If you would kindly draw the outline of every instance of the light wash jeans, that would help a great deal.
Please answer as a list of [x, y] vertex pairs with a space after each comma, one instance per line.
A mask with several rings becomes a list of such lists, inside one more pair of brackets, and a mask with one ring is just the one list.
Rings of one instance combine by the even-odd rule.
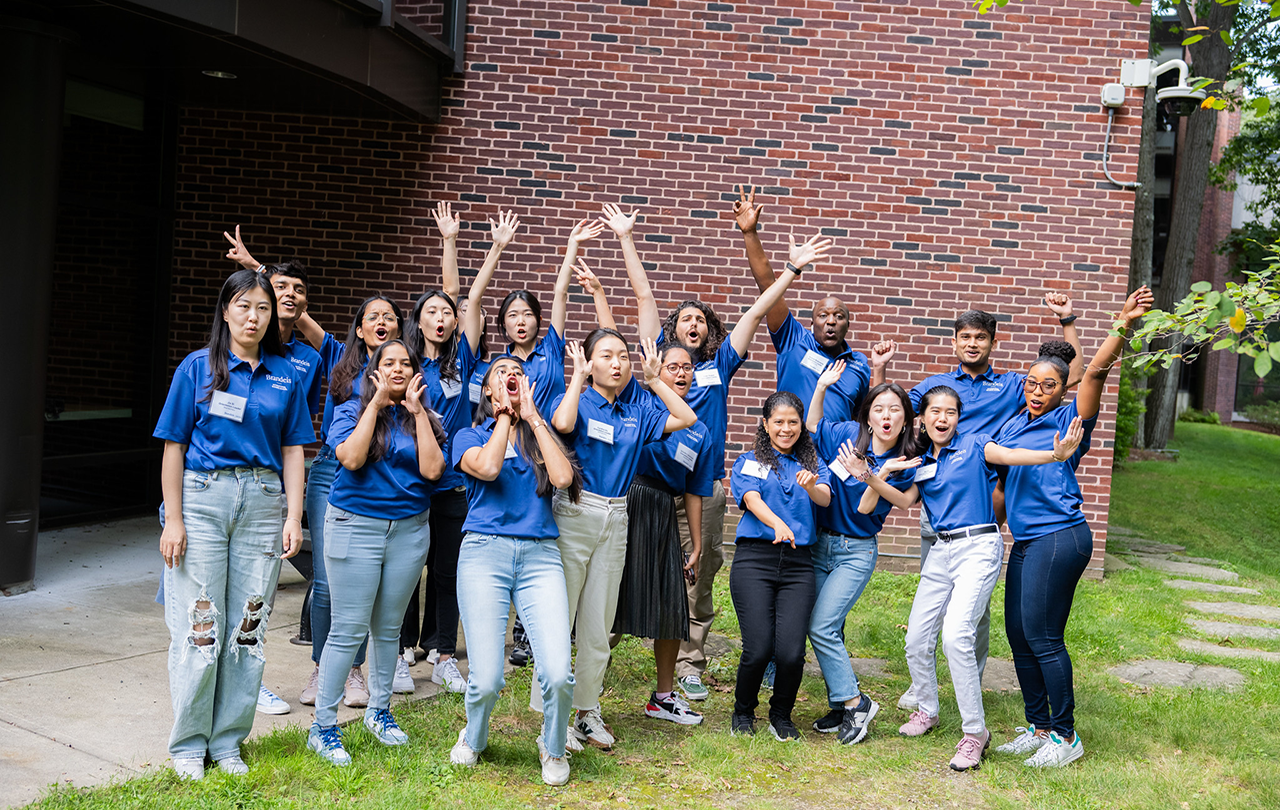
[[[272, 592], [276, 588], [283, 550], [282, 529], [287, 506], [278, 474], [263, 468], [236, 468], [207, 472], [183, 471], [183, 519], [187, 535], [187, 550], [179, 565], [164, 569], [165, 617], [171, 636], [168, 663], [174, 723], [168, 748], [172, 759], [220, 759], [239, 755], [239, 747], [251, 730], [265, 661], [263, 649]], [[196, 629], [211, 622], [212, 628]], [[245, 623], [257, 625], [246, 631]]]
[[367, 631], [372, 640], [369, 680], [369, 709], [387, 709], [390, 705], [400, 628], [411, 592], [417, 585], [429, 548], [428, 510], [412, 517], [396, 520], [375, 519], [351, 513], [330, 504], [325, 515], [325, 562], [332, 587], [332, 625], [321, 657], [315, 720], [319, 726], [336, 726], [338, 701], [342, 700], [345, 682]]
[[919, 710], [932, 717], [940, 713], [936, 667], [936, 641], [941, 628], [943, 648], [949, 665], [964, 733], [981, 734], [985, 728], [980, 674], [975, 655], [976, 628], [989, 603], [1000, 573], [1004, 549], [1001, 534], [994, 532], [934, 544], [924, 565], [910, 615], [906, 637], [906, 657]]
[[571, 668], [569, 607], [560, 553], [556, 539], [534, 540], [468, 532], [463, 538], [457, 568], [458, 601], [467, 645], [469, 672], [466, 695], [466, 742], [473, 751], [480, 752], [487, 746], [490, 715], [504, 684], [505, 637], [510, 608], [513, 602], [532, 646], [544, 715], [542, 739], [549, 753], [555, 757], [563, 756], [574, 684]]
[[[319, 664], [330, 631], [331, 621], [331, 603], [329, 583], [324, 554], [325, 518], [329, 496], [338, 466], [334, 449], [326, 444], [322, 446], [312, 462], [307, 482], [305, 503], [312, 546], [313, 566], [312, 593], [310, 607], [312, 642], [312, 662]], [[353, 666], [361, 666], [365, 663], [367, 643], [367, 637], [360, 645], [353, 662]]]
[[878, 557], [877, 538], [855, 538], [820, 530], [812, 553], [817, 597], [810, 619], [809, 636], [825, 680], [830, 708], [841, 708], [846, 701], [857, 698], [861, 693], [844, 641], [843, 630], [847, 616], [867, 585], [874, 571]]

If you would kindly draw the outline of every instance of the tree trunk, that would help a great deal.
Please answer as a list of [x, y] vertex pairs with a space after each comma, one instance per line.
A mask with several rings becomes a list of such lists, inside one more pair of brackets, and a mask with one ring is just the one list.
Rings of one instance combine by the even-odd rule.
[[[1132, 291], [1151, 283], [1154, 234], [1154, 175], [1157, 108], [1155, 98], [1157, 89], [1147, 88], [1144, 95], [1139, 154], [1136, 180], [1140, 184], [1135, 193], [1128, 290]], [[1144, 423], [1146, 414], [1139, 414], [1134, 438], [1134, 447], [1145, 447]], [[1147, 378], [1139, 377], [1132, 381], [1135, 392], [1140, 395], [1147, 387]]]

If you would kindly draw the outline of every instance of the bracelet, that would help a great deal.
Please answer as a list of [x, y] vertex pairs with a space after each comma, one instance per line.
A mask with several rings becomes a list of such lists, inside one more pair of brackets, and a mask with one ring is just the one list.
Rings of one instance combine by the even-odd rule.
[[532, 430], [536, 431], [539, 428], [547, 426], [545, 420], [543, 420], [531, 425]]
[[259, 272], [259, 273], [263, 272], [266, 268], [266, 264], [260, 264], [256, 270], [255, 272]]
[[294, 517], [287, 517], [285, 520], [286, 524], [290, 520], [298, 522], [301, 526], [301, 522], [300, 518]]
[[[795, 265], [788, 261], [785, 265], [785, 269], [786, 269], [792, 272], [797, 276], [801, 275], [802, 269], [795, 266]], [[809, 265], [805, 265], [806, 267]]]
[[1059, 322], [1062, 326], [1066, 326], [1072, 324], [1077, 320], [1078, 316], [1073, 314], [1064, 318], [1060, 318]]

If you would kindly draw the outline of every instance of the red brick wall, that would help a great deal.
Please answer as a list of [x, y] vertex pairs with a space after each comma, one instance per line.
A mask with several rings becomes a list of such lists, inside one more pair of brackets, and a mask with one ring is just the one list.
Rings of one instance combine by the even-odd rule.
[[[470, 227], [460, 242], [463, 267], [477, 267], [487, 244], [485, 218], [501, 208], [515, 208], [524, 223], [493, 284], [492, 306], [510, 289], [525, 285], [547, 298], [571, 222], [615, 201], [643, 212], [636, 234], [664, 315], [674, 301], [700, 296], [731, 322], [749, 305], [754, 289], [728, 211], [734, 182], [765, 185], [765, 245], [781, 257], [786, 233], [823, 231], [838, 240], [832, 260], [797, 283], [790, 297], [798, 312], [827, 291], [843, 296], [853, 314], [852, 342], [861, 351], [884, 335], [906, 344], [891, 376], [908, 383], [952, 365], [949, 322], [959, 310], [977, 306], [1000, 313], [1003, 340], [995, 358], [1001, 369], [1022, 365], [1059, 328], [1039, 302], [1044, 289], [1067, 290], [1076, 298], [1087, 353], [1096, 347], [1124, 292], [1132, 195], [1105, 184], [1099, 165], [1106, 116], [1096, 100], [1102, 83], [1115, 80], [1120, 60], [1146, 53], [1146, 13], [1114, 0], [1021, 4], [981, 18], [962, 0], [879, 5], [815, 0], [749, 4], [629, 0], [622, 4], [512, 1], [470, 4], [467, 74], [447, 82], [442, 122], [423, 125], [190, 110], [182, 130], [173, 359], [201, 341], [223, 263], [220, 229], [238, 220], [265, 257], [299, 254], [318, 270], [314, 307], [326, 325], [338, 330], [368, 290], [391, 289], [404, 301], [437, 279], [438, 241], [428, 211], [436, 199], [453, 201]], [[762, 329], [731, 395], [730, 462], [748, 439], [755, 410], [773, 382], [773, 352]], [[1100, 560], [1105, 534], [1115, 387], [1107, 395], [1093, 451], [1079, 471]], [[1112, 172], [1124, 179], [1134, 174], [1140, 98], [1135, 91], [1116, 120]], [[634, 324], [624, 272], [612, 238], [586, 250], [628, 323]], [[880, 546], [887, 553], [912, 553], [915, 516], [893, 517]], [[573, 296], [569, 337], [582, 336], [591, 322], [585, 298]]]

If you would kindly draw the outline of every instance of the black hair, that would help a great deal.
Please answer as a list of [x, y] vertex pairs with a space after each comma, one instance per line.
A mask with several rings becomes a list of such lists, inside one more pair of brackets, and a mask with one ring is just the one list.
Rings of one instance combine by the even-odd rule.
[[[622, 341], [629, 362], [630, 346], [624, 337], [615, 329], [602, 327], [598, 327], [590, 332], [584, 339], [582, 345], [583, 353], [589, 364], [595, 348], [603, 339], [612, 337]], [[587, 381], [590, 385], [594, 383], [593, 376], [588, 374]]]
[[706, 320], [708, 329], [708, 334], [702, 346], [695, 348], [687, 347], [695, 364], [714, 357], [729, 333], [722, 322], [709, 306], [696, 299], [682, 302], [677, 306], [662, 324], [662, 330], [665, 342], [683, 343], [678, 338], [679, 316], [684, 309], [693, 308], [701, 312]]
[[1058, 373], [1064, 386], [1068, 382], [1070, 375], [1070, 364], [1077, 356], [1076, 350], [1070, 343], [1060, 340], [1044, 342], [1039, 348], [1037, 359], [1030, 365], [1048, 364]]
[[[416, 449], [417, 443], [415, 417], [402, 404], [398, 411], [398, 419], [393, 418], [391, 407], [379, 411], [367, 455], [367, 462], [376, 462], [383, 458], [390, 449], [389, 433], [394, 429], [399, 429], [414, 439]], [[379, 346], [372, 354], [368, 363], [371, 372], [377, 368], [385, 351], [391, 346], [399, 346], [406, 349], [414, 376], [422, 373], [421, 362], [401, 339], [392, 339]], [[428, 410], [428, 417], [438, 445], [443, 453], [448, 438], [437, 418]], [[376, 393], [376, 386], [371, 383], [362, 385], [359, 411], [363, 412]]]
[[284, 355], [280, 339], [275, 292], [268, 279], [255, 270], [243, 269], [234, 273], [226, 279], [218, 295], [211, 326], [210, 338], [207, 345], [210, 370], [210, 384], [203, 401], [211, 400], [214, 391], [226, 391], [230, 378], [227, 356], [232, 345], [229, 326], [224, 316], [228, 308], [236, 299], [255, 288], [265, 291], [271, 304], [269, 322], [265, 328], [259, 327], [259, 333], [262, 337], [258, 345], [260, 354]]
[[528, 305], [535, 317], [538, 326], [535, 332], [541, 328], [542, 318], [542, 308], [536, 297], [527, 290], [522, 289], [511, 292], [505, 297], [500, 306], [498, 314], [498, 328], [505, 333], [505, 314], [513, 303], [517, 300], [522, 300]]
[[904, 420], [903, 427], [893, 451], [894, 455], [910, 457], [917, 455], [914, 423], [916, 414], [911, 402], [910, 396], [898, 383], [886, 382], [875, 386], [865, 395], [858, 415], [859, 434], [855, 442], [855, 447], [859, 453], [866, 453], [871, 445], [872, 431], [869, 425], [872, 403], [881, 395], [887, 392], [893, 393], [900, 400], [903, 410]]
[[309, 290], [309, 278], [305, 267], [299, 259], [293, 259], [283, 263], [267, 265], [263, 273], [269, 280], [278, 275], [299, 279]]
[[[534, 429], [530, 425], [529, 414], [522, 414], [522, 418], [514, 425], [516, 439], [513, 444], [534, 470], [536, 483], [536, 494], [540, 497], [545, 496], [551, 489], [550, 480]], [[572, 484], [564, 490], [574, 504], [579, 501], [583, 487], [583, 480], [580, 467], [573, 452], [565, 446], [548, 421], [543, 418], [547, 425], [549, 435], [569, 462], [573, 472]], [[517, 358], [510, 355], [504, 355], [495, 359], [485, 373], [482, 384], [493, 390], [491, 378], [500, 362], [509, 361], [515, 363], [523, 370], [523, 363]], [[493, 417], [493, 406], [490, 398], [482, 395], [477, 407], [478, 422]]]
[[405, 327], [404, 341], [411, 353], [417, 358], [425, 357], [426, 336], [422, 332], [420, 325], [421, 312], [428, 300], [439, 297], [448, 304], [455, 318], [455, 327], [452, 334], [448, 336], [441, 346], [438, 360], [441, 379], [458, 380], [457, 359], [459, 333], [457, 304], [448, 294], [440, 290], [431, 289], [422, 294], [416, 301]]
[[659, 349], [658, 355], [660, 362], [665, 362], [669, 353], [675, 351], [681, 351], [686, 353], [692, 361], [692, 354], [688, 348], [682, 344], [677, 342], [665, 342]]
[[397, 322], [397, 334], [403, 334], [403, 314], [398, 305], [388, 297], [380, 293], [364, 300], [357, 309], [347, 335], [344, 353], [331, 372], [329, 380], [329, 391], [333, 397], [335, 405], [343, 403], [351, 397], [353, 380], [363, 371], [368, 357], [368, 348], [357, 333], [362, 325], [367, 308], [375, 301], [383, 301], [390, 305]]
[[[952, 398], [956, 402], [957, 418], [963, 414], [963, 403], [958, 393], [950, 386], [938, 385], [925, 392], [921, 397], [917, 412], [923, 416], [932, 400], [937, 397], [944, 396]], [[917, 455], [923, 453], [932, 446], [932, 441], [928, 436], [926, 428], [922, 422], [917, 438], [915, 451]]]
[[987, 333], [993, 341], [996, 337], [997, 320], [990, 314], [980, 310], [969, 310], [958, 316], [954, 323], [954, 330], [956, 334], [966, 327], [978, 329]]
[[[487, 360], [489, 353], [489, 349], [487, 335], [487, 329], [488, 323], [487, 318], [487, 314], [482, 306], [479, 306], [481, 327], [480, 336], [476, 356], [478, 360]], [[462, 299], [459, 303], [459, 305], [467, 299]]]
[[790, 454], [803, 468], [816, 474], [818, 470], [819, 459], [811, 436], [804, 423], [804, 407], [799, 397], [788, 391], [778, 391], [766, 398], [762, 407], [763, 418], [757, 429], [755, 440], [752, 448], [757, 462], [771, 469], [779, 478], [777, 454], [764, 425], [778, 407], [790, 407], [797, 411], [800, 421], [800, 434]]

